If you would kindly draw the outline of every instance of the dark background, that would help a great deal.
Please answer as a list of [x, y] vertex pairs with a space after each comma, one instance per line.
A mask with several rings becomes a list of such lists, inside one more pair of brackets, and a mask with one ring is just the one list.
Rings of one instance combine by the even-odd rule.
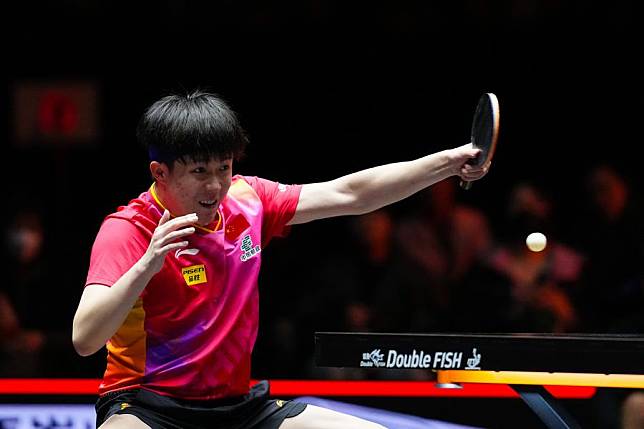
[[[18, 210], [31, 207], [44, 215], [46, 245], [56, 274], [48, 286], [56, 291], [51, 325], [68, 330], [81, 292], [93, 239], [103, 217], [150, 186], [146, 156], [136, 143], [133, 131], [144, 108], [166, 93], [200, 87], [220, 94], [236, 109], [251, 139], [246, 158], [236, 165], [236, 172], [291, 183], [320, 181], [379, 164], [405, 160], [466, 143], [474, 106], [482, 92], [495, 92], [500, 100], [502, 122], [498, 152], [490, 174], [458, 199], [483, 210], [496, 230], [502, 230], [503, 207], [512, 186], [523, 179], [538, 183], [554, 201], [562, 240], [576, 219], [583, 200], [585, 174], [597, 163], [610, 163], [625, 177], [637, 197], [641, 189], [641, 123], [643, 94], [641, 48], [641, 6], [635, 1], [480, 0], [428, 1], [168, 1], [120, 2], [67, 0], [54, 2], [24, 1], [6, 4], [0, 20], [2, 31], [1, 102], [3, 216], [7, 222]], [[85, 145], [16, 144], [13, 120], [13, 88], [23, 82], [61, 82], [79, 80], [94, 82], [98, 88], [99, 134]], [[349, 239], [340, 232], [343, 220], [327, 220], [294, 229], [291, 239], [274, 244], [265, 254], [265, 273], [259, 283], [264, 297], [284, 293], [283, 282], [291, 281], [288, 261], [278, 253], [308, 246], [331, 249]], [[102, 362], [98, 357], [94, 366], [74, 368], [86, 376], [99, 376]], [[396, 209], [402, 214], [411, 206], [401, 203]], [[309, 270], [315, 270], [316, 260], [312, 255]]]
[[[409, 2], [340, 2], [311, 0], [269, 3], [241, 1], [198, 2], [178, 1], [128, 3], [59, 1], [53, 2], [25, 1], [7, 4], [3, 19], [3, 167], [5, 214], [20, 204], [47, 210], [48, 233], [65, 246], [75, 265], [85, 266], [92, 237], [104, 215], [149, 185], [146, 158], [134, 139], [134, 128], [145, 107], [166, 93], [199, 87], [219, 93], [235, 108], [252, 139], [245, 159], [235, 171], [290, 183], [304, 183], [329, 179], [360, 169], [383, 163], [406, 160], [467, 142], [474, 105], [482, 92], [495, 92], [501, 101], [502, 121], [499, 148], [491, 174], [471, 192], [459, 197], [484, 209], [495, 219], [511, 185], [528, 178], [548, 190], [564, 223], [579, 207], [584, 176], [595, 163], [608, 162], [618, 168], [638, 193], [642, 179], [639, 152], [643, 91], [639, 38], [640, 6], [633, 1], [562, 1], [548, 0]], [[19, 82], [80, 80], [97, 83], [100, 136], [89, 145], [18, 145], [13, 142], [12, 89]]]

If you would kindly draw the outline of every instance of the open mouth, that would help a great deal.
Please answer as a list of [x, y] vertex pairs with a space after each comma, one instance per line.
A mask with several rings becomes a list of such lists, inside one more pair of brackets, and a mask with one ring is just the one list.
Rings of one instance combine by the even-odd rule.
[[215, 208], [217, 203], [217, 200], [203, 200], [199, 201], [199, 203], [202, 207], [210, 209]]

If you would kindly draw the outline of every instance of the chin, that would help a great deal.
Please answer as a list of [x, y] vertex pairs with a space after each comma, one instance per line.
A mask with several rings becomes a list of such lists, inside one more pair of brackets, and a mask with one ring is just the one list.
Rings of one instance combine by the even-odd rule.
[[197, 212], [198, 220], [198, 224], [202, 226], [206, 226], [212, 223], [216, 218], [216, 210], [215, 212], [201, 213]]

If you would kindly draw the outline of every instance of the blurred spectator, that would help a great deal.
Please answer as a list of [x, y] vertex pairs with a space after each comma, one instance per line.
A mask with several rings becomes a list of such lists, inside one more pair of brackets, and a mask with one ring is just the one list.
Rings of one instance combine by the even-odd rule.
[[644, 317], [641, 310], [644, 299], [642, 279], [644, 263], [644, 234], [641, 208], [625, 179], [612, 167], [602, 165], [592, 169], [586, 178], [587, 206], [580, 216], [580, 221], [575, 226], [573, 235], [576, 243], [588, 256], [588, 261], [585, 266], [584, 289], [580, 302], [584, 329], [593, 332], [640, 332], [644, 327]]
[[396, 237], [407, 255], [424, 269], [431, 278], [443, 282], [452, 283], [460, 281], [473, 265], [490, 247], [490, 233], [487, 220], [484, 214], [477, 209], [463, 205], [456, 200], [456, 179], [449, 179], [438, 183], [420, 193], [421, 203], [420, 210], [414, 213], [400, 224]]
[[456, 198], [456, 180], [449, 179], [436, 184], [418, 194], [417, 199], [420, 207], [410, 210], [410, 215], [402, 219], [395, 228], [395, 250], [396, 278], [394, 284], [380, 290], [377, 311], [379, 318], [378, 327], [387, 331], [418, 332], [450, 328], [453, 312], [452, 300], [455, 290], [472, 268], [485, 254], [491, 242], [487, 218], [478, 210], [459, 203]]
[[21, 377], [68, 375], [71, 370], [73, 355], [68, 332], [56, 329], [59, 322], [65, 319], [57, 312], [56, 301], [62, 292], [59, 287], [48, 263], [49, 258], [44, 251], [45, 237], [41, 216], [35, 211], [28, 210], [18, 214], [8, 225], [4, 238], [3, 272], [7, 274], [0, 285], [0, 376]]
[[[486, 284], [482, 287], [509, 287], [508, 306], [505, 315], [507, 324], [506, 328], [511, 331], [546, 332], [565, 332], [577, 327], [577, 313], [573, 301], [582, 272], [583, 256], [578, 252], [558, 241], [555, 228], [551, 223], [553, 209], [550, 200], [534, 185], [522, 183], [513, 188], [508, 204], [507, 217], [499, 243], [488, 259], [488, 266], [499, 276], [497, 285]], [[532, 251], [526, 245], [526, 236], [533, 232], [540, 232], [546, 235], [548, 242], [546, 248], [539, 252]]]
[[[644, 328], [644, 316], [641, 309], [644, 302], [644, 283], [643, 279], [644, 247], [643, 214], [635, 193], [622, 175], [609, 165], [598, 165], [590, 170], [585, 179], [585, 204], [581, 208], [578, 222], [574, 224], [572, 235], [575, 242], [588, 256], [583, 278], [584, 288], [579, 299], [583, 330], [594, 333], [641, 333]], [[644, 392], [623, 392], [612, 389], [600, 389], [594, 400], [597, 413], [596, 419], [604, 427], [611, 427], [610, 414], [602, 410], [616, 409], [622, 403], [621, 426], [626, 429], [644, 427]]]
[[35, 376], [40, 375], [39, 355], [44, 341], [44, 334], [38, 330], [22, 329], [15, 311], [8, 298], [5, 294], [0, 293], [0, 376], [8, 377], [27, 376]]
[[41, 374], [40, 355], [45, 339], [44, 333], [40, 330], [44, 321], [37, 310], [39, 299], [38, 289], [43, 289], [47, 286], [46, 269], [41, 258], [43, 242], [43, 231], [39, 216], [32, 211], [17, 216], [6, 231], [5, 238], [5, 250], [7, 254], [3, 260], [10, 262], [4, 271], [9, 274], [0, 288], [0, 374], [6, 376], [33, 376]]
[[640, 429], [644, 427], [644, 392], [634, 392], [628, 395], [622, 406], [621, 420], [621, 424], [622, 429]]
[[308, 313], [305, 317], [314, 319], [316, 327], [331, 330], [358, 330], [367, 331], [372, 329], [372, 310], [377, 292], [382, 288], [393, 287], [389, 280], [392, 276], [391, 271], [396, 268], [392, 261], [393, 256], [392, 243], [392, 216], [385, 210], [378, 211], [347, 219], [344, 224], [347, 229], [340, 233], [341, 243], [329, 251], [311, 280], [314, 292], [304, 299], [303, 312]]
[[[394, 331], [380, 316], [394, 308], [406, 311], [396, 303], [401, 292], [400, 279], [405, 276], [400, 270], [399, 255], [394, 251], [393, 240], [394, 225], [391, 213], [383, 209], [377, 211], [348, 219], [347, 224], [346, 243], [334, 249], [321, 268], [315, 272], [316, 278], [313, 282], [315, 292], [303, 307], [307, 313], [306, 318], [313, 321], [303, 341], [310, 343], [310, 332], [323, 330], [346, 332]], [[325, 368], [315, 367], [312, 361], [312, 349], [310, 349], [309, 368], [306, 374], [315, 378], [334, 379], [426, 379], [431, 376], [427, 371], [413, 370], [382, 371], [374, 369], [360, 368]]]
[[314, 292], [304, 297], [306, 301], [304, 310], [310, 312], [318, 327], [331, 330], [363, 329], [368, 331], [371, 320], [370, 308], [373, 304], [375, 294], [380, 288], [379, 284], [387, 281], [392, 265], [392, 216], [384, 209], [346, 220], [347, 232], [341, 235], [345, 237], [344, 242], [329, 250], [329, 254], [325, 255], [322, 262], [311, 280]]
[[[397, 288], [393, 280], [396, 276], [391, 272], [396, 268], [393, 262], [392, 233], [393, 221], [388, 211], [383, 209], [367, 214], [346, 219], [344, 224], [347, 228], [346, 232], [340, 235], [345, 237], [344, 242], [331, 250], [322, 258], [323, 262], [315, 271], [310, 281], [311, 292], [301, 300], [299, 320], [304, 321], [302, 347], [312, 353], [310, 337], [311, 332], [323, 330], [332, 331], [365, 332], [374, 330], [374, 303], [379, 290]], [[318, 377], [323, 375], [330, 378], [342, 377], [347, 378], [363, 378], [367, 376], [367, 372], [363, 370], [345, 370], [338, 372], [332, 369], [324, 370], [324, 374], [319, 372], [323, 370], [309, 368], [308, 372]]]

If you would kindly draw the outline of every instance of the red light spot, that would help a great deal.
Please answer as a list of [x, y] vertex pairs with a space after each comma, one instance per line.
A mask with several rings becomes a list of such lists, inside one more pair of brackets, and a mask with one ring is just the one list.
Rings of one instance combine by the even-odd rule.
[[58, 91], [48, 91], [42, 95], [38, 108], [38, 120], [39, 130], [42, 134], [56, 136], [73, 134], [76, 130], [79, 122], [79, 114], [77, 105], [70, 97], [63, 93]]

